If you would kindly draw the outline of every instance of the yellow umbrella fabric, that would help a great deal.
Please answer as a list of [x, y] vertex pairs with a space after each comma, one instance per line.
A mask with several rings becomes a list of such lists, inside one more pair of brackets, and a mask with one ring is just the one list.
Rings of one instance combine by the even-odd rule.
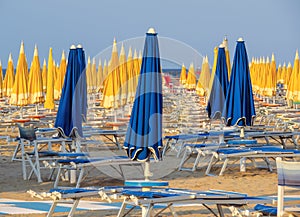
[[54, 99], [54, 77], [55, 69], [53, 63], [53, 58], [52, 49], [50, 46], [48, 58], [48, 63], [47, 80], [46, 98], [44, 105], [44, 107], [51, 110], [55, 108]]
[[286, 90], [288, 87], [288, 85], [290, 82], [291, 77], [293, 69], [292, 65], [289, 61], [286, 71], [286, 81], [287, 79], [286, 84]]
[[92, 93], [96, 93], [97, 81], [97, 73], [96, 64], [96, 60], [97, 59], [93, 58], [91, 67], [92, 79], [93, 77], [92, 82]]
[[59, 100], [61, 96], [62, 89], [64, 82], [65, 75], [66, 71], [66, 60], [65, 53], [63, 50], [62, 53], [60, 64], [57, 71], [57, 75], [54, 86], [54, 98], [55, 100]]
[[3, 96], [10, 97], [11, 95], [12, 90], [15, 78], [14, 69], [13, 61], [12, 59], [12, 55], [10, 52], [9, 57], [6, 72], [3, 83]]
[[279, 83], [283, 84], [284, 83], [282, 71], [282, 67], [281, 64], [279, 64], [277, 70], [277, 74], [276, 79], [277, 77], [277, 83]]
[[90, 56], [88, 56], [88, 59], [86, 67], [86, 75], [87, 87], [87, 91], [89, 94], [92, 93], [93, 86], [92, 83], [93, 78], [92, 76], [91, 61]]
[[2, 66], [1, 59], [0, 61], [0, 97], [3, 97], [3, 75]]
[[185, 88], [189, 90], [195, 90], [196, 86], [196, 77], [194, 69], [194, 67], [193, 63], [191, 63], [189, 69], [187, 77], [187, 82], [186, 80]]
[[44, 94], [46, 92], [47, 84], [47, 68], [46, 61], [44, 58], [43, 62], [42, 75], [43, 89]]
[[226, 61], [228, 73], [228, 78], [230, 79], [231, 70], [230, 55], [228, 47], [228, 40], [226, 36], [223, 41], [223, 44], [225, 48], [225, 51]]
[[28, 67], [24, 50], [24, 43], [22, 42], [21, 44], [19, 56], [17, 64], [15, 79], [12, 91], [10, 100], [10, 104], [20, 106], [24, 106], [28, 104]]
[[297, 100], [297, 86], [299, 86], [298, 80], [299, 76], [299, 56], [298, 51], [297, 49], [295, 56], [294, 63], [290, 79], [288, 86], [287, 93], [287, 99], [290, 100], [294, 101]]
[[268, 97], [271, 97], [275, 95], [276, 91], [276, 64], [274, 54], [272, 54], [272, 59], [270, 64], [269, 62], [269, 58], [267, 58], [267, 65], [265, 77], [265, 84], [264, 95]]
[[120, 82], [119, 75], [119, 67], [118, 69], [119, 61], [116, 40], [114, 40], [113, 45], [111, 58], [109, 67], [109, 71], [106, 79], [104, 88], [103, 93], [102, 106], [105, 108], [115, 108], [119, 107], [120, 102], [119, 97]]
[[29, 103], [32, 104], [36, 104], [44, 102], [43, 86], [42, 81], [42, 77], [40, 63], [39, 59], [37, 46], [35, 46], [33, 59], [32, 62], [30, 69], [28, 85]]
[[128, 103], [133, 103], [135, 96], [135, 81], [137, 78], [134, 69], [134, 65], [132, 57], [132, 50], [130, 46], [128, 53], [127, 60], [126, 68], [127, 66], [128, 80], [128, 95], [127, 99]]
[[203, 57], [202, 67], [201, 68], [201, 72], [197, 85], [196, 89], [196, 93], [201, 96], [207, 96], [209, 88], [210, 76], [211, 76], [210, 71], [209, 63], [208, 61], [208, 57], [206, 56], [207, 57]]
[[[209, 91], [211, 91], [214, 78], [216, 69], [218, 54], [218, 47], [215, 47], [214, 50], [214, 58], [212, 70], [209, 84]], [[208, 95], [210, 94], [209, 92]]]
[[187, 83], [186, 82], [187, 77], [186, 68], [184, 64], [182, 64], [180, 76], [180, 84], [182, 84], [183, 86]]
[[119, 67], [120, 79], [120, 83], [121, 105], [125, 105], [127, 103], [128, 91], [128, 79], [127, 66], [125, 50], [124, 45], [122, 44], [120, 53], [119, 62]]
[[102, 92], [103, 88], [103, 85], [104, 77], [102, 64], [100, 59], [99, 61], [97, 73], [97, 87], [96, 91], [98, 92]]

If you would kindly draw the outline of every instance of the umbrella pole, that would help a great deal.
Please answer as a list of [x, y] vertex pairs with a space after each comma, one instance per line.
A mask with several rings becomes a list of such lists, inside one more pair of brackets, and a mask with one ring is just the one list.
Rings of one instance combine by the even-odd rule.
[[21, 105], [20, 110], [20, 118], [23, 119], [23, 107]]
[[149, 178], [153, 175], [150, 170], [150, 159], [147, 159], [146, 163], [145, 161], [144, 176], [146, 181], [147, 181], [151, 180]]
[[35, 114], [38, 115], [38, 102], [35, 107]]

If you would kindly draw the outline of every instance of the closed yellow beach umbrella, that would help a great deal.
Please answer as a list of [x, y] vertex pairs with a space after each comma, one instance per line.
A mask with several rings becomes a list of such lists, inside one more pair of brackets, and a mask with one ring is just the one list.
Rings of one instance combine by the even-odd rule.
[[228, 47], [228, 40], [226, 36], [223, 41], [223, 46], [224, 44], [225, 50], [226, 62], [228, 73], [228, 78], [230, 79], [231, 70], [230, 55]]
[[92, 74], [92, 79], [93, 77], [92, 82], [92, 92], [95, 93], [96, 93], [97, 81], [97, 73], [96, 60], [94, 57], [92, 60], [91, 70]]
[[288, 87], [288, 85], [290, 81], [292, 72], [293, 70], [292, 64], [289, 62], [286, 70], [286, 90]]
[[187, 75], [186, 68], [184, 64], [182, 64], [180, 76], [180, 84], [182, 84], [184, 86], [186, 83]]
[[272, 58], [270, 63], [269, 60], [269, 58], [267, 58], [265, 79], [264, 96], [269, 97], [271, 97], [275, 95], [276, 93], [276, 80], [277, 82], [276, 75], [276, 64], [274, 54], [272, 54]]
[[64, 82], [64, 80], [66, 72], [66, 60], [65, 53], [63, 50], [62, 53], [60, 64], [57, 71], [57, 74], [54, 86], [54, 98], [55, 100], [59, 100], [61, 96], [62, 89]]
[[187, 80], [185, 86], [186, 89], [191, 90], [195, 90], [196, 86], [196, 77], [194, 69], [194, 67], [193, 63], [191, 63], [188, 71]]
[[209, 85], [209, 91], [211, 91], [213, 82], [215, 75], [216, 68], [217, 64], [218, 52], [218, 47], [215, 47], [214, 50], [214, 58], [213, 65], [212, 69], [211, 74]]
[[209, 88], [210, 77], [211, 77], [209, 64], [207, 55], [206, 57], [203, 57], [202, 67], [201, 68], [201, 72], [197, 85], [196, 89], [196, 93], [201, 96], [207, 96]]
[[127, 66], [128, 82], [128, 93], [127, 102], [129, 103], [133, 103], [135, 96], [135, 83], [136, 85], [135, 79], [137, 79], [134, 69], [134, 65], [132, 55], [132, 50], [130, 46], [128, 53], [127, 60], [126, 68]]
[[14, 82], [15, 76], [14, 71], [14, 67], [12, 58], [12, 54], [10, 52], [9, 57], [6, 72], [3, 83], [3, 95], [10, 98], [12, 90]]
[[276, 79], [277, 77], [277, 83], [279, 83], [283, 84], [284, 82], [283, 77], [282, 68], [281, 64], [279, 64], [277, 70], [277, 74]]
[[295, 56], [294, 63], [292, 71], [288, 85], [287, 92], [287, 99], [290, 100], [294, 101], [297, 100], [298, 97], [296, 96], [297, 94], [297, 86], [299, 86], [298, 77], [299, 79], [299, 56], [298, 51], [297, 49]]
[[104, 77], [102, 64], [100, 59], [99, 61], [97, 73], [97, 87], [96, 91], [98, 92], [102, 92], [103, 88], [103, 85]]
[[2, 66], [1, 59], [0, 61], [0, 97], [3, 97], [3, 75]]
[[[11, 93], [10, 104], [18, 106], [24, 106], [28, 104], [28, 67], [25, 55], [24, 48], [24, 43], [22, 42], [21, 44], [19, 56], [17, 64], [15, 79], [12, 91]], [[22, 113], [21, 111], [21, 115], [22, 117]]]
[[33, 59], [32, 62], [30, 69], [28, 85], [29, 103], [32, 104], [36, 104], [44, 102], [43, 86], [42, 81], [42, 77], [40, 63], [39, 59], [37, 46], [35, 46]]
[[92, 89], [93, 89], [92, 85], [92, 81], [93, 79], [92, 75], [91, 60], [89, 55], [88, 58], [88, 59], [86, 67], [86, 73], [87, 89], [88, 93], [92, 93]]
[[43, 92], [46, 93], [47, 81], [47, 68], [46, 61], [44, 58], [43, 63], [42, 74], [43, 88]]
[[123, 44], [122, 44], [120, 53], [119, 62], [119, 67], [120, 79], [120, 83], [121, 105], [125, 105], [127, 103], [128, 91], [128, 80], [127, 65], [125, 49]]
[[109, 71], [106, 79], [104, 88], [103, 93], [102, 106], [105, 108], [116, 108], [119, 106], [120, 102], [119, 98], [120, 82], [119, 73], [119, 69], [118, 64], [119, 66], [119, 60], [117, 48], [116, 40], [114, 40], [113, 45], [111, 58], [110, 62]]
[[48, 61], [47, 79], [46, 100], [45, 98], [45, 100], [44, 107], [51, 110], [55, 108], [54, 99], [54, 79], [55, 67], [53, 64], [53, 58], [52, 49], [51, 46], [49, 50]]

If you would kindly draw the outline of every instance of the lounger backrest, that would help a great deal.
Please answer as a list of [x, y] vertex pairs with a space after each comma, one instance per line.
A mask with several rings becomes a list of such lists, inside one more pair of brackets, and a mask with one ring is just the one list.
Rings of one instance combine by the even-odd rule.
[[278, 177], [278, 185], [283, 186], [296, 187], [300, 187], [300, 162], [290, 161], [282, 161], [282, 159], [281, 158], [277, 158], [276, 161]]
[[36, 140], [36, 136], [35, 129], [31, 127], [23, 127], [20, 125], [18, 125], [19, 130], [20, 138], [25, 139], [31, 141], [32, 141]]

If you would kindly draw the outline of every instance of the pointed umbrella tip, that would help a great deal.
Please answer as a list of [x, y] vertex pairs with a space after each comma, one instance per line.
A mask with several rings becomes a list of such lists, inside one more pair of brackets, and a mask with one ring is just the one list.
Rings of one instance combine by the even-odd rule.
[[225, 48], [224, 42], [223, 44], [222, 42], [219, 46], [219, 48]]
[[70, 48], [71, 49], [76, 49], [76, 46], [75, 45], [71, 45]]
[[38, 52], [37, 45], [35, 45], [34, 52], [34, 56], [38, 56]]
[[155, 29], [151, 27], [152, 28], [149, 28], [147, 33], [150, 34], [156, 34], [156, 33]]
[[244, 42], [243, 38], [242, 37], [238, 38], [237, 42], [238, 41], [239, 42]]
[[78, 43], [77, 48], [82, 48], [82, 46], [83, 45], [79, 44]]
[[24, 42], [23, 41], [21, 42], [20, 53], [24, 53]]

